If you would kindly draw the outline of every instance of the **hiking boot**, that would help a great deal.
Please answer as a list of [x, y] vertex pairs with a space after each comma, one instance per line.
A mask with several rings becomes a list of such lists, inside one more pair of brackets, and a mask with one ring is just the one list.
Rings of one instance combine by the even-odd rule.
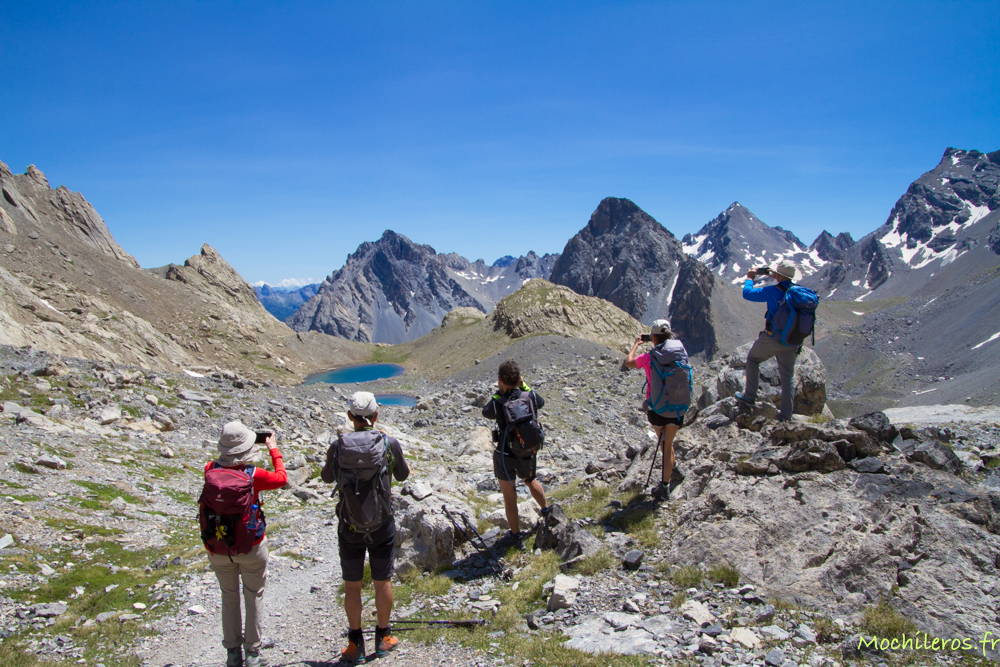
[[752, 407], [756, 405], [756, 400], [748, 397], [742, 392], [735, 392], [734, 397], [738, 401]]
[[524, 541], [524, 532], [513, 533], [512, 531], [511, 536], [512, 544], [515, 549], [522, 552], [526, 550], [526, 547]]
[[267, 661], [259, 652], [247, 652], [245, 660], [243, 664], [246, 667], [263, 667], [267, 665]]
[[340, 661], [341, 664], [355, 665], [365, 663], [366, 659], [364, 645], [364, 640], [362, 639], [359, 645], [349, 639], [347, 647], [342, 650]]
[[384, 633], [380, 632], [380, 628], [376, 628], [376, 634], [375, 638], [376, 646], [376, 654], [378, 657], [382, 657], [387, 653], [391, 652], [397, 647], [399, 642], [397, 638], [391, 634], [391, 629], [387, 627]]
[[227, 654], [226, 667], [244, 667], [244, 661], [241, 647], [227, 649]]
[[551, 512], [551, 506], [545, 506], [547, 507], [541, 509], [540, 513], [542, 517], [548, 516]]
[[651, 492], [651, 497], [655, 500], [669, 500], [669, 485], [661, 481], [654, 488]]

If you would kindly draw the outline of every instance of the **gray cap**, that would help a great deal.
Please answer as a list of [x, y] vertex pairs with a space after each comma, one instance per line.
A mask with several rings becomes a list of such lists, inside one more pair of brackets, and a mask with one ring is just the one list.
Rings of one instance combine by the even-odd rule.
[[351, 397], [349, 405], [349, 409], [352, 414], [358, 417], [369, 417], [375, 414], [378, 410], [378, 405], [374, 395], [369, 392], [360, 391], [354, 393]]
[[218, 444], [220, 456], [216, 461], [222, 466], [227, 467], [245, 463], [249, 464], [257, 460], [259, 456], [259, 448], [256, 442], [256, 433], [237, 420], [224, 425]]
[[664, 319], [658, 319], [653, 322], [650, 329], [651, 334], [664, 334], [669, 336], [673, 334], [668, 320]]

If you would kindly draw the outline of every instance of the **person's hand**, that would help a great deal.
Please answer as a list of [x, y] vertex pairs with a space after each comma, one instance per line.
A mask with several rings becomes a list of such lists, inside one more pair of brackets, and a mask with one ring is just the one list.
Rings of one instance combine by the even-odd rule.
[[634, 341], [634, 343], [633, 348], [637, 347], [643, 343], [641, 336], [637, 336]]
[[269, 450], [276, 448], [276, 434], [272, 432], [266, 439], [265, 442]]
[[753, 280], [757, 277], [757, 273], [755, 270], [751, 269], [747, 271], [747, 279], [752, 280]]

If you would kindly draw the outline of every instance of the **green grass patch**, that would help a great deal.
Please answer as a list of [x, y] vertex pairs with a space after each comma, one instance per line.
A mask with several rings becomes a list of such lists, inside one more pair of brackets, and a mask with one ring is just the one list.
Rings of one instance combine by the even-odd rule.
[[397, 346], [375, 346], [365, 363], [395, 363], [400, 364], [408, 360], [412, 352], [401, 349]]
[[585, 575], [592, 575], [598, 572], [612, 567], [615, 563], [615, 559], [609, 550], [603, 548], [595, 554], [573, 564], [572, 569], [574, 572]]
[[830, 618], [826, 616], [817, 616], [813, 618], [813, 629], [817, 636], [818, 643], [828, 643], [833, 641], [835, 637], [839, 634], [839, 630]]
[[694, 566], [683, 566], [674, 570], [671, 576], [671, 580], [675, 586], [686, 589], [688, 588], [697, 587], [702, 583], [704, 576], [701, 570]]
[[50, 528], [67, 532], [81, 531], [85, 536], [92, 536], [96, 535], [106, 537], [124, 534], [124, 530], [91, 525], [83, 523], [70, 519], [61, 519], [49, 517], [43, 520]]
[[816, 415], [812, 415], [806, 419], [808, 423], [817, 424], [822, 424], [827, 422], [832, 419], [828, 415], [820, 414]]
[[866, 607], [864, 611], [861, 626], [862, 631], [865, 635], [889, 638], [901, 637], [904, 633], [913, 637], [918, 630], [916, 625], [890, 605], [887, 600], [882, 600], [876, 605]]
[[669, 604], [670, 608], [675, 609], [680, 607], [687, 602], [687, 595], [685, 591], [680, 591], [673, 594], [669, 600]]
[[988, 469], [994, 469], [1000, 467], [1000, 457], [991, 457], [989, 458], [983, 459], [984, 466]]
[[15, 462], [11, 465], [14, 469], [21, 473], [34, 475], [40, 474], [41, 473], [32, 467], [27, 465], [20, 462]]
[[655, 546], [659, 543], [659, 536], [657, 530], [655, 508], [652, 504], [644, 501], [644, 496], [638, 493], [627, 495], [623, 508], [612, 513], [610, 517], [610, 523], [619, 530], [631, 535], [643, 546], [649, 548]]
[[737, 569], [728, 564], [717, 564], [708, 569], [707, 575], [709, 580], [715, 583], [721, 583], [728, 588], [734, 588], [738, 586], [740, 579], [740, 574]]
[[22, 485], [12, 481], [0, 479], [0, 484], [7, 487], [15, 489], [22, 489], [27, 488]]
[[612, 513], [608, 506], [611, 493], [610, 488], [593, 488], [589, 493], [583, 491], [583, 497], [577, 501], [564, 505], [564, 511], [569, 519], [591, 518], [600, 523], [608, 519]]
[[112, 485], [106, 485], [84, 480], [71, 480], [76, 484], [84, 488], [88, 489], [91, 493], [96, 495], [96, 500], [104, 502], [109, 502], [120, 496], [124, 500], [130, 504], [142, 504], [142, 500]]

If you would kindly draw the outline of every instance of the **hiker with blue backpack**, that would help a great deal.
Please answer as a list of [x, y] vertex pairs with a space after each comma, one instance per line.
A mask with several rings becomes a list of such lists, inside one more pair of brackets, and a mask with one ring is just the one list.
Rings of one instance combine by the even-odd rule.
[[[652, 490], [652, 496], [657, 499], [669, 499], [670, 490], [684, 480], [683, 476], [676, 470], [673, 443], [678, 430], [683, 426], [684, 418], [691, 401], [693, 376], [689, 358], [683, 343], [674, 337], [668, 321], [660, 318], [652, 323], [650, 333], [636, 338], [625, 362], [626, 368], [642, 368], [646, 375], [646, 399], [643, 404], [648, 421], [653, 428], [662, 453], [661, 482]], [[650, 352], [636, 356], [637, 349], [645, 342], [651, 342], [655, 345]]]
[[[779, 421], [790, 421], [793, 412], [794, 366], [802, 345], [810, 335], [814, 335], [815, 312], [819, 299], [813, 290], [792, 283], [796, 273], [796, 266], [790, 262], [780, 262], [773, 268], [750, 269], [743, 290], [743, 298], [749, 301], [766, 303], [765, 326], [749, 351], [746, 362], [746, 381], [744, 391], [734, 394], [737, 400], [751, 407], [755, 405], [759, 387], [759, 365], [774, 356], [778, 365], [781, 388], [781, 404], [779, 412]], [[773, 278], [777, 284], [754, 288], [754, 280], [761, 275]]]
[[375, 657], [380, 657], [396, 648], [398, 640], [392, 633], [389, 625], [393, 602], [391, 583], [395, 563], [396, 529], [392, 507], [390, 475], [398, 481], [405, 481], [410, 473], [398, 440], [374, 428], [378, 417], [378, 404], [373, 393], [361, 391], [351, 396], [347, 415], [355, 431], [341, 435], [329, 447], [320, 478], [327, 483], [334, 483], [339, 494], [337, 507], [339, 552], [344, 586], [344, 605], [349, 627], [347, 647], [341, 651], [340, 662], [344, 664], [359, 664], [367, 661], [362, 625], [362, 581], [366, 552], [369, 559], [372, 582], [374, 586], [377, 623], [374, 634]]
[[[237, 420], [224, 425], [218, 444], [220, 457], [205, 466], [205, 482], [199, 504], [199, 522], [211, 569], [215, 572], [221, 592], [221, 611], [224, 646], [227, 650], [226, 667], [259, 667], [264, 663], [260, 653], [261, 643], [261, 606], [266, 585], [269, 555], [265, 531], [266, 523], [259, 496], [261, 491], [279, 489], [287, 484], [287, 474], [273, 432], [255, 433]], [[274, 470], [270, 471], [254, 463], [260, 458], [261, 444], [268, 448]], [[241, 580], [245, 610], [245, 622], [241, 621], [240, 594]]]

